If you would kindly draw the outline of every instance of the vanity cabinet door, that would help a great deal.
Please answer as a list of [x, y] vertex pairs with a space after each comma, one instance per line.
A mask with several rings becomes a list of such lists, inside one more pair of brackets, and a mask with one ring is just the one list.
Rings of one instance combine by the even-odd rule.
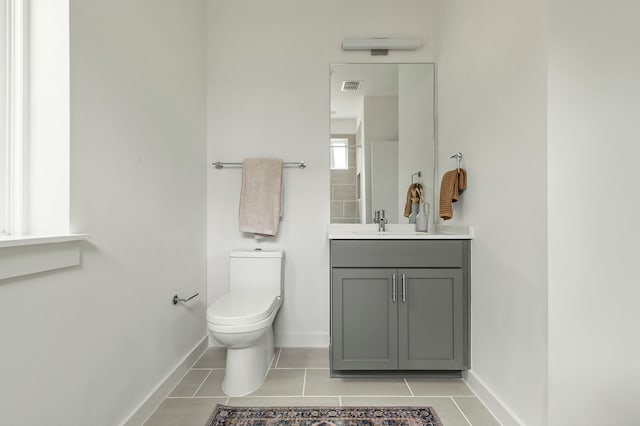
[[399, 317], [399, 370], [459, 370], [464, 368], [464, 334], [465, 330], [464, 317], [463, 273], [461, 269], [441, 269], [398, 269], [399, 281], [398, 313]]
[[394, 302], [394, 286], [397, 292], [397, 269], [359, 268], [333, 268], [332, 273], [331, 303], [332, 308], [331, 323], [332, 368], [336, 370], [378, 370], [398, 368], [398, 353], [397, 349], [398, 335], [398, 304], [397, 293]]

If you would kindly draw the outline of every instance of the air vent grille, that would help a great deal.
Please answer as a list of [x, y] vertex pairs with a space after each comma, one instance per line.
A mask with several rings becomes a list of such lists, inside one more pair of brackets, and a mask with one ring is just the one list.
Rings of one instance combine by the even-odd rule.
[[356, 91], [358, 90], [361, 83], [361, 81], [343, 81], [341, 90], [344, 91]]

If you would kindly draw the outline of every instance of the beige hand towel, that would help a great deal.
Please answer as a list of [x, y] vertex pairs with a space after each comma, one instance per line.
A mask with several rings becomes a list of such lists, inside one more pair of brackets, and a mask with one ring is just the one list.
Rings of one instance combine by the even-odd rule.
[[240, 198], [239, 215], [239, 227], [241, 232], [254, 233], [256, 238], [267, 236], [273, 236], [277, 234], [282, 213], [283, 187], [282, 173], [283, 163], [281, 159], [245, 159], [243, 163], [242, 185]]
[[449, 171], [444, 174], [441, 182], [439, 210], [440, 217], [445, 220], [450, 220], [453, 216], [453, 208], [452, 203], [457, 201], [460, 193], [466, 189], [467, 181], [466, 169], [460, 168], [459, 173], [457, 168]]

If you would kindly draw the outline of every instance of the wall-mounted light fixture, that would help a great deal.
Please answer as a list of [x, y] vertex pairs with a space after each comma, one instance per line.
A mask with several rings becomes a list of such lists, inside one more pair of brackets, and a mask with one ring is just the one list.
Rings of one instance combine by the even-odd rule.
[[342, 43], [342, 49], [346, 51], [349, 50], [370, 50], [372, 55], [387, 55], [389, 50], [414, 50], [418, 48], [422, 45], [422, 41], [420, 39], [410, 38], [399, 38], [377, 37], [371, 38], [356, 38], [344, 39]]

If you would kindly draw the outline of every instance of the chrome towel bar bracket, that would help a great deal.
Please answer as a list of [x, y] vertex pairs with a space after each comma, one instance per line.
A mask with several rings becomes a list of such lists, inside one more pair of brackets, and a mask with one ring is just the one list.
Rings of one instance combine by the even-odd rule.
[[179, 298], [177, 294], [173, 296], [172, 300], [172, 304], [177, 306], [178, 302], [187, 302], [193, 299], [199, 295], [199, 294], [197, 291], [195, 294], [185, 299], [186, 298]]

